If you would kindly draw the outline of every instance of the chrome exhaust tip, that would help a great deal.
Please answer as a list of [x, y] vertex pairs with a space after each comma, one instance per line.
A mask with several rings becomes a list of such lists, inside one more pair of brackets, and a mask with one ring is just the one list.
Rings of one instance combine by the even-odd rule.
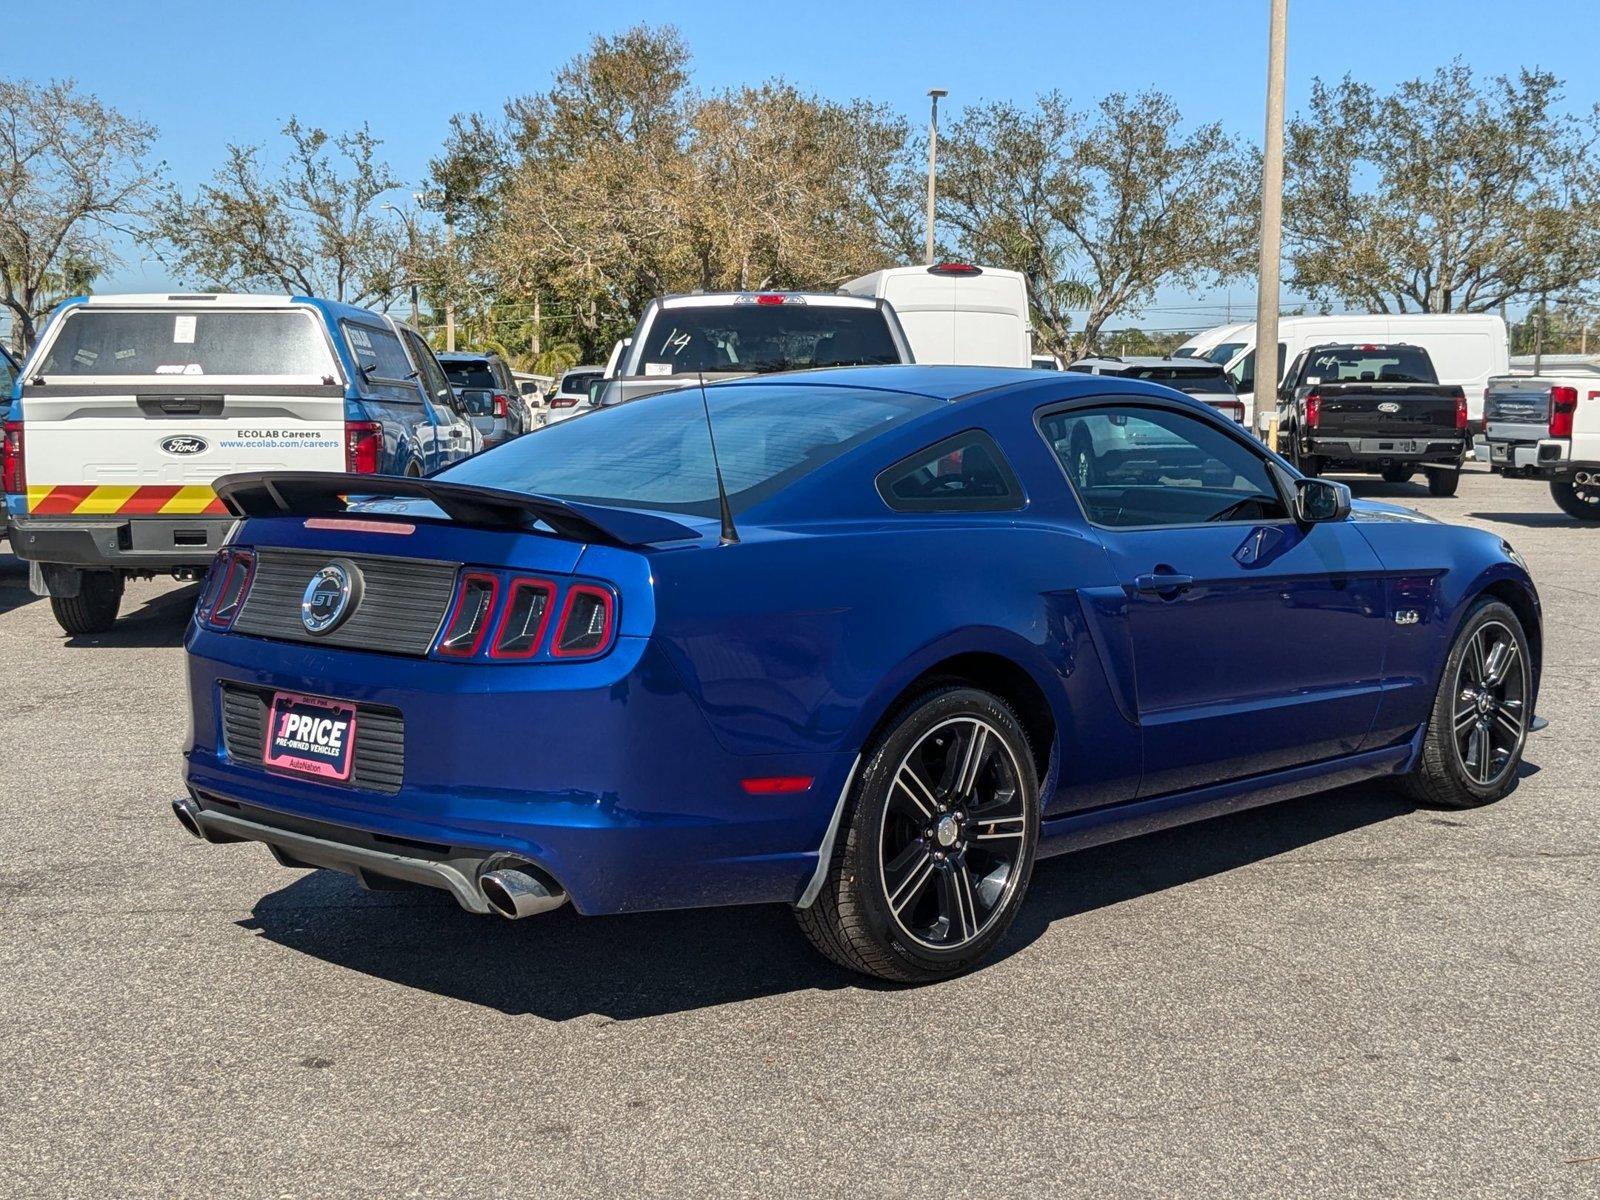
[[1575, 481], [1581, 485], [1587, 485], [1596, 481], [1595, 475], [1587, 471], [1577, 471], [1574, 476]]
[[182, 827], [195, 838], [202, 840], [207, 840], [197, 816], [197, 807], [192, 800], [185, 798], [173, 800], [171, 807], [175, 816]]
[[567, 894], [553, 882], [548, 883], [529, 871], [508, 868], [486, 872], [479, 880], [480, 891], [491, 909], [507, 919], [519, 919], [558, 908], [567, 901]]

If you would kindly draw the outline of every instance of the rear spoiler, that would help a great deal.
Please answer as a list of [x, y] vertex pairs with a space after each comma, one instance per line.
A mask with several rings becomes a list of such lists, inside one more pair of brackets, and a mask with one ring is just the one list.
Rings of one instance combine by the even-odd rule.
[[[651, 514], [499, 489], [423, 478], [325, 472], [258, 472], [227, 475], [215, 481], [215, 490], [231, 512], [240, 517], [323, 516], [342, 514], [369, 500], [430, 501], [451, 520], [461, 524], [494, 529], [533, 531], [541, 524], [564, 538], [627, 547], [698, 538], [702, 535], [682, 523]], [[390, 510], [356, 510], [366, 516], [400, 515]]]

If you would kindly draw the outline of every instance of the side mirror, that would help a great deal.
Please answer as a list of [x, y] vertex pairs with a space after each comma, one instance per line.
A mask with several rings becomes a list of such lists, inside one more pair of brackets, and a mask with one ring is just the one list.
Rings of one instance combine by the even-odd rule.
[[1341, 521], [1349, 517], [1351, 510], [1351, 493], [1349, 487], [1341, 483], [1319, 478], [1303, 478], [1295, 481], [1295, 516], [1301, 523], [1310, 524]]

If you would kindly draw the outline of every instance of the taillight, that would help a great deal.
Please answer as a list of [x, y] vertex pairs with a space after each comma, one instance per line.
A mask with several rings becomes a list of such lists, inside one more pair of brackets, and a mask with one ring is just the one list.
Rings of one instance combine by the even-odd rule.
[[383, 442], [382, 426], [376, 421], [346, 421], [345, 426], [345, 459], [346, 471], [350, 473], [378, 473]]
[[255, 562], [253, 552], [247, 550], [225, 549], [214, 559], [197, 605], [197, 615], [200, 621], [212, 629], [225, 630], [231, 626], [245, 602], [252, 581]]
[[15, 494], [26, 494], [26, 476], [24, 458], [24, 432], [22, 423], [18, 421], [5, 421], [3, 428], [3, 460], [0, 464], [0, 491]]
[[576, 584], [569, 588], [551, 651], [553, 657], [595, 657], [608, 649], [614, 634], [614, 604], [609, 591], [593, 585]]
[[1307, 426], [1311, 428], [1316, 428], [1320, 420], [1320, 410], [1321, 398], [1319, 393], [1313, 391], [1307, 395], [1305, 401]]
[[1578, 393], [1575, 387], [1557, 385], [1550, 388], [1548, 435], [1553, 438], [1570, 438], [1572, 434], [1575, 410], [1578, 402]]
[[982, 274], [982, 269], [975, 265], [962, 262], [943, 262], [927, 267], [928, 273], [940, 275], [950, 275], [973, 276]]
[[1455, 429], [1462, 431], [1468, 430], [1469, 421], [1467, 400], [1463, 389], [1457, 387], [1455, 391]]
[[785, 301], [785, 297], [781, 294], [760, 294], [755, 297], [755, 303], [762, 306], [775, 305], [782, 305]]
[[555, 397], [550, 402], [550, 407], [555, 408], [566, 408], [575, 406], [577, 403], [577, 397]]
[[491, 658], [529, 658], [537, 652], [551, 617], [551, 609], [555, 591], [554, 584], [544, 580], [519, 578], [512, 581], [490, 650]]
[[496, 418], [505, 418], [508, 414], [508, 408], [509, 400], [506, 394], [502, 393], [494, 393], [492, 397], [493, 405], [493, 413]]
[[1238, 424], [1243, 424], [1245, 420], [1245, 407], [1242, 401], [1232, 400], [1211, 402], [1213, 407], [1225, 413]]
[[466, 658], [477, 654], [483, 644], [489, 628], [499, 589], [498, 577], [478, 572], [466, 572], [462, 576], [437, 647], [438, 654], [453, 657]]

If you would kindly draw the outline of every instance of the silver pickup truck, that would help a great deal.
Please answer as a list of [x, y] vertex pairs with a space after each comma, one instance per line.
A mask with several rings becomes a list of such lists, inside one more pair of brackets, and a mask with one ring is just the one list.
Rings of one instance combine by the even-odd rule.
[[824, 367], [908, 363], [914, 361], [906, 337], [893, 310], [885, 300], [828, 293], [778, 291], [686, 294], [657, 297], [647, 305], [632, 336], [624, 342], [614, 370], [594, 386], [599, 405], [608, 406], [697, 383], [766, 373]]

